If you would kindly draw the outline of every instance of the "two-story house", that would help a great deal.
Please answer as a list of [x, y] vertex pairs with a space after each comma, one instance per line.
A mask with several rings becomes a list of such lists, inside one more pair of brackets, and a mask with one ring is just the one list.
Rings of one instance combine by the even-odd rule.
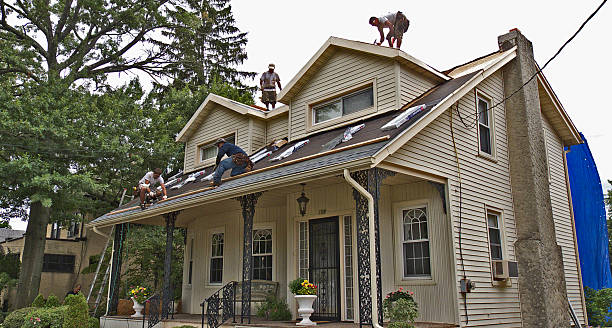
[[[169, 199], [142, 211], [134, 201], [89, 223], [99, 228], [130, 223], [165, 225], [170, 233], [177, 226], [187, 228], [182, 287], [182, 312], [205, 315], [211, 327], [233, 315], [234, 297], [238, 315], [247, 325], [254, 291], [266, 281], [278, 283], [277, 296], [287, 300], [295, 318], [297, 308], [286, 284], [297, 277], [305, 277], [319, 286], [313, 319], [379, 326], [382, 322], [382, 298], [400, 288], [412, 290], [419, 305], [419, 322], [466, 327], [561, 327], [570, 325], [569, 305], [583, 325], [586, 320], [574, 226], [570, 208], [564, 148], [581, 143], [580, 136], [543, 74], [537, 71], [530, 42], [516, 30], [499, 37], [497, 51], [446, 71], [439, 71], [400, 50], [330, 37], [280, 93], [278, 100], [286, 105], [269, 112], [210, 94], [180, 133], [176, 140], [185, 143], [185, 174], [181, 180], [169, 181]], [[211, 172], [216, 149], [210, 144], [219, 137], [228, 138], [253, 155], [254, 169], [246, 174], [225, 178], [221, 186], [213, 189], [203, 177]], [[283, 137], [289, 141], [278, 149], [264, 146]], [[162, 291], [161, 302], [167, 306], [169, 290]], [[112, 286], [111, 300], [117, 297], [116, 287]], [[167, 256], [167, 275], [173, 269]], [[123, 236], [115, 235], [116, 245]]]

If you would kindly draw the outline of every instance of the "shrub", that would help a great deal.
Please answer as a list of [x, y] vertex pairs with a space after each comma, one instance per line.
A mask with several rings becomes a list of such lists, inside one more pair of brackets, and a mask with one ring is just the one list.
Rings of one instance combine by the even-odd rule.
[[257, 306], [256, 311], [256, 315], [267, 320], [278, 321], [285, 321], [291, 319], [291, 313], [289, 310], [287, 303], [283, 300], [279, 299], [272, 295], [269, 295], [264, 302]]
[[23, 324], [20, 328], [34, 328], [38, 327], [53, 328], [62, 328], [64, 320], [66, 315], [67, 307], [62, 305], [61, 307], [45, 308], [38, 308], [32, 311], [26, 316]]
[[587, 314], [589, 325], [594, 326], [601, 326], [605, 327], [612, 326], [612, 288], [605, 288], [600, 290], [596, 290], [588, 287], [585, 287], [584, 291]]
[[86, 302], [85, 297], [80, 293], [76, 295], [67, 295], [64, 302], [65, 306], [67, 306], [66, 314], [64, 318], [64, 322], [62, 328], [77, 328], [88, 327], [89, 323], [88, 306]]
[[38, 295], [34, 300], [31, 306], [33, 307], [40, 308], [45, 307], [46, 302], [42, 294], [38, 294]]
[[413, 297], [414, 292], [407, 291], [403, 291], [401, 287], [398, 291], [389, 293], [383, 302], [384, 314], [390, 319], [389, 328], [414, 328], [412, 324], [418, 315], [418, 306]]
[[48, 298], [45, 304], [45, 307], [50, 308], [57, 307], [61, 305], [58, 298], [55, 295], [51, 294]]
[[100, 328], [100, 323], [98, 318], [93, 317], [89, 317], [88, 322], [89, 320], [89, 328]]
[[3, 328], [21, 328], [21, 327], [24, 323], [25, 319], [29, 312], [30, 312], [36, 309], [34, 308], [30, 307], [28, 308], [24, 308], [16, 310], [7, 315], [2, 325]]

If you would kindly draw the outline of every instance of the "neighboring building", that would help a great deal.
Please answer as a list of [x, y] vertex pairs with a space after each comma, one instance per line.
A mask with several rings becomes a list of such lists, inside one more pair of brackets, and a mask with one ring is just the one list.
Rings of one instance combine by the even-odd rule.
[[[320, 286], [313, 318], [369, 324], [382, 314], [382, 297], [400, 288], [412, 290], [419, 305], [419, 321], [474, 327], [554, 327], [569, 326], [568, 298], [582, 325], [587, 321], [564, 165], [564, 147], [581, 143], [580, 136], [542, 73], [506, 102], [501, 101], [520, 87], [537, 70], [530, 44], [517, 30], [499, 37], [500, 50], [445, 72], [438, 71], [403, 51], [331, 37], [279, 94], [279, 101], [288, 105], [268, 112], [210, 94], [176, 138], [185, 144], [185, 175], [180, 183], [170, 183], [168, 200], [141, 211], [136, 200], [91, 222], [90, 226], [101, 228], [116, 225], [115, 244], [122, 242], [121, 229], [127, 222], [187, 228], [182, 291], [183, 312], [201, 314], [201, 303], [232, 281], [244, 281], [245, 287], [271, 280], [279, 284], [278, 296], [287, 300], [295, 317], [295, 302], [286, 284], [301, 275]], [[199, 179], [211, 173], [215, 152], [212, 142], [220, 137], [230, 138], [253, 155], [273, 139], [288, 138], [289, 143], [256, 163], [253, 172], [227, 179], [216, 189]], [[250, 313], [248, 287], [237, 295], [246, 303], [237, 315]], [[342, 143], [345, 129], [362, 124], [363, 128]], [[396, 128], [383, 128], [409, 112], [414, 114]], [[295, 145], [303, 146], [284, 159], [270, 161]], [[303, 195], [310, 199], [303, 209], [296, 200]], [[214, 315], [214, 299], [209, 299], [208, 315]], [[477, 288], [464, 290], [468, 278]], [[113, 276], [121, 263], [114, 262]], [[190, 175], [197, 180], [183, 184]], [[116, 293], [111, 295], [111, 314]]]
[[[47, 230], [41, 280], [39, 291], [44, 297], [54, 294], [62, 301], [67, 292], [72, 290], [77, 284], [81, 284], [83, 292], [87, 292], [93, 278], [93, 274], [81, 274], [82, 270], [91, 264], [90, 259], [96, 255], [100, 255], [106, 242], [105, 238], [84, 227], [82, 223], [76, 222], [67, 227], [62, 227], [56, 223], [48, 225]], [[22, 236], [0, 242], [0, 247], [5, 252], [22, 255], [25, 239], [22, 232]], [[16, 289], [12, 288], [8, 297], [9, 304], [15, 304]]]
[[16, 230], [5, 228], [0, 228], [0, 242], [7, 240], [18, 238], [22, 237], [25, 232], [24, 230]]

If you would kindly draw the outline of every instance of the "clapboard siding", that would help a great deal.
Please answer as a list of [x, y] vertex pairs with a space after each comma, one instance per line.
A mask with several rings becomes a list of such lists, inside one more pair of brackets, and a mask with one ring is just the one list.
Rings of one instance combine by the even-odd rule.
[[408, 103], [436, 85], [435, 83], [428, 79], [426, 79], [408, 68], [402, 66], [400, 70], [400, 104], [403, 105]]
[[281, 139], [287, 137], [288, 137], [288, 115], [280, 115], [267, 121], [266, 143], [273, 142], [271, 141]]
[[397, 97], [396, 99], [397, 85], [394, 64], [392, 60], [345, 50], [334, 53], [329, 59], [291, 101], [291, 110], [290, 135], [293, 140], [303, 137], [307, 134], [307, 114], [310, 103], [350, 89], [365, 82], [376, 80], [376, 95], [377, 111], [383, 111], [396, 109]]
[[222, 106], [216, 105], [209, 112], [200, 124], [195, 132], [187, 141], [185, 145], [185, 150], [184, 171], [189, 172], [201, 167], [198, 162], [198, 146], [205, 143], [214, 142], [217, 138], [225, 136], [233, 133], [237, 133], [237, 139], [236, 144], [240, 147], [246, 150], [250, 149], [251, 145], [249, 134], [249, 119], [245, 116], [239, 114]]
[[544, 133], [548, 159], [548, 165], [550, 180], [550, 191], [553, 217], [555, 224], [555, 230], [557, 242], [562, 250], [567, 292], [570, 301], [578, 317], [583, 323], [584, 317], [578, 267], [576, 255], [574, 235], [572, 219], [570, 213], [564, 165], [563, 162], [563, 145], [558, 135], [547, 119], [543, 116]]
[[[389, 157], [388, 161], [402, 165], [423, 169], [436, 174], [449, 177], [452, 221], [453, 222], [457, 276], [462, 276], [463, 272], [460, 257], [459, 238], [461, 234], [463, 255], [466, 276], [476, 282], [477, 288], [467, 296], [467, 308], [469, 321], [467, 325], [463, 298], [457, 289], [455, 296], [459, 301], [459, 313], [462, 326], [473, 327], [495, 325], [501, 327], [521, 327], [520, 303], [518, 291], [518, 281], [514, 278], [510, 287], [499, 287], [493, 284], [491, 271], [486, 219], [486, 206], [502, 213], [505, 243], [504, 258], [515, 261], [514, 246], [516, 235], [510, 181], [504, 106], [500, 105], [494, 109], [493, 115], [496, 157], [492, 160], [478, 156], [477, 131], [475, 127], [467, 129], [453, 112], [453, 127], [461, 169], [462, 191], [461, 232], [459, 228], [459, 186], [455, 158], [449, 126], [451, 113], [449, 109], [420, 132], [405, 145]], [[494, 98], [492, 103], [496, 103], [503, 98], [502, 74], [498, 71], [479, 84], [477, 89]], [[459, 100], [459, 112], [468, 125], [472, 122], [475, 115], [475, 93], [473, 90]]]
[[260, 119], [256, 118], [250, 118], [249, 121], [250, 127], [251, 133], [250, 131], [251, 137], [251, 145], [250, 149], [245, 151], [252, 153], [261, 148], [265, 145], [266, 141], [266, 122]]

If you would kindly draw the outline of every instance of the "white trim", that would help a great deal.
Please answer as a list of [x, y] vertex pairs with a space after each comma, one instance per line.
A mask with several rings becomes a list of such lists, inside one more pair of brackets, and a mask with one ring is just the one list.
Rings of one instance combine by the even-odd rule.
[[[437, 257], [432, 246], [435, 242], [435, 238], [432, 238], [431, 199], [420, 199], [416, 200], [397, 202], [393, 202], [393, 230], [394, 252], [394, 276], [396, 285], [435, 285], [437, 281], [434, 280], [436, 268], [432, 259]], [[426, 210], [426, 215], [428, 236], [427, 241], [429, 245], [429, 258], [430, 272], [429, 277], [405, 277], [403, 272], [404, 268], [403, 249], [403, 211], [408, 209], [423, 208], [424, 206]]]
[[491, 206], [484, 204], [484, 223], [486, 234], [487, 249], [489, 262], [491, 282], [492, 286], [501, 287], [508, 287], [512, 285], [511, 279], [504, 281], [494, 281], [493, 276], [492, 261], [493, 261], [491, 252], [489, 235], [488, 216], [490, 214], [496, 215], [498, 220], [498, 224], [500, 232], [500, 237], [502, 257], [503, 260], [510, 260], [509, 255], [507, 239], [506, 235], [505, 218], [504, 212], [502, 209]]
[[[477, 139], [478, 155], [480, 156], [489, 158], [496, 161], [496, 149], [495, 126], [495, 108], [491, 108], [495, 100], [495, 99], [479, 89], [477, 86], [474, 90], [475, 90], [475, 106], [477, 129]], [[489, 130], [490, 140], [491, 154], [485, 152], [481, 150], [480, 141], [480, 126], [481, 124], [479, 118], [479, 109], [478, 105], [480, 99], [487, 103], [487, 109], [489, 125], [487, 127]]]
[[[567, 140], [563, 140], [563, 143], [569, 146], [582, 143], [583, 142], [581, 138], [578, 130], [565, 110], [563, 106], [553, 90], [543, 72], [539, 72], [537, 78], [538, 82], [543, 86], [544, 90], [548, 96], [551, 100], [557, 113], [560, 117], [566, 127], [573, 138], [571, 142]], [[540, 69], [539, 68], [536, 63], [536, 69]]]
[[[272, 281], [276, 281], [277, 277], [276, 269], [277, 267], [277, 258], [278, 250], [276, 249], [278, 244], [277, 239], [278, 237], [276, 236], [277, 232], [276, 227], [276, 222], [263, 222], [259, 223], [253, 223], [253, 237], [255, 230], [259, 230], [270, 229], [272, 232]], [[252, 257], [256, 256], [252, 251]], [[251, 245], [254, 245], [253, 241]]]
[[[205, 243], [206, 241], [205, 249], [206, 253], [204, 258], [206, 259], [206, 264], [205, 266], [206, 270], [204, 274], [205, 277], [204, 282], [204, 286], [221, 286], [225, 283], [226, 279], [225, 270], [226, 260], [225, 262], [226, 244], [227, 236], [225, 232], [225, 226], [217, 226], [219, 227], [210, 228], [206, 230], [206, 234]], [[212, 236], [218, 233], [223, 233], [223, 257], [223, 262], [222, 281], [218, 283], [210, 283], [210, 272], [212, 256]]]

